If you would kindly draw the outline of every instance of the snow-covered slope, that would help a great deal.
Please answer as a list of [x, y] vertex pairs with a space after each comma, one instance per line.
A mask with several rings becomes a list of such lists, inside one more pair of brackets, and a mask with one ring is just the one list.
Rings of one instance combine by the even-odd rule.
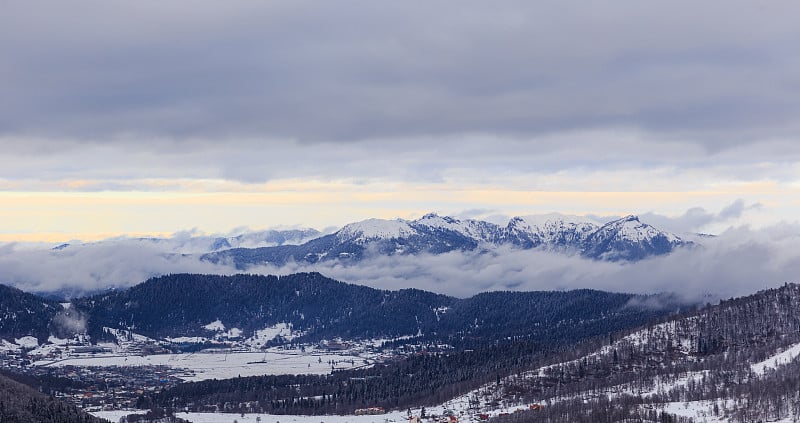
[[637, 216], [630, 215], [615, 221], [607, 223], [592, 233], [585, 239], [583, 251], [585, 256], [597, 259], [615, 260], [626, 260], [633, 261], [656, 255], [667, 254], [677, 247], [688, 244], [676, 235], [658, 229], [648, 224], [641, 222]]
[[533, 216], [513, 217], [504, 230], [503, 239], [517, 246], [528, 248], [542, 247], [551, 250], [570, 252], [580, 251], [584, 241], [591, 234], [598, 229], [599, 225], [591, 219], [575, 216], [569, 216], [556, 214]]
[[281, 265], [291, 261], [312, 263], [324, 260], [339, 259], [353, 263], [371, 255], [390, 255], [439, 254], [455, 251], [489, 251], [508, 246], [519, 249], [538, 249], [570, 254], [579, 254], [587, 258], [612, 261], [625, 260], [633, 261], [669, 253], [678, 247], [693, 244], [670, 233], [657, 229], [630, 216], [602, 225], [590, 218], [555, 214], [512, 218], [505, 227], [479, 220], [464, 220], [430, 213], [416, 220], [396, 219], [392, 220], [372, 219], [351, 223], [333, 234], [314, 239], [303, 244], [259, 249], [235, 249], [205, 256], [204, 259], [214, 262], [233, 262], [242, 270], [251, 265], [268, 263]]
[[336, 238], [342, 242], [364, 242], [373, 240], [384, 239], [406, 238], [417, 234], [414, 228], [412, 228], [408, 221], [400, 219], [393, 220], [373, 219], [369, 219], [363, 221], [352, 223], [345, 226], [340, 230], [336, 232]]
[[[797, 323], [800, 319], [800, 285], [787, 284], [780, 288], [762, 291], [751, 296], [724, 301], [717, 305], [705, 307], [683, 316], [676, 316], [664, 322], [652, 324], [623, 336], [610, 336], [602, 345], [575, 347], [575, 354], [557, 362], [511, 376], [496, 385], [500, 395], [508, 400], [516, 392], [536, 392], [538, 402], [546, 402], [554, 408], [571, 401], [588, 405], [587, 410], [603, 407], [604, 402], [641, 410], [666, 409], [673, 413], [694, 418], [696, 422], [712, 422], [798, 421], [800, 417], [800, 399], [797, 388], [800, 372], [800, 336], [797, 331]], [[640, 229], [646, 236], [646, 228]]]

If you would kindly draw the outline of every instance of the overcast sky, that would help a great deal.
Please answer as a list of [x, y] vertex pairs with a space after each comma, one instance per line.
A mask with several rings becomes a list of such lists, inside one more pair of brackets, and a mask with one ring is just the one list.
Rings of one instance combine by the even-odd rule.
[[605, 216], [637, 213], [679, 230], [720, 232], [731, 226], [795, 222], [800, 198], [800, 3], [793, 1], [592, 1], [435, 1], [413, 2], [339, 1], [26, 1], [6, 0], [0, 8], [0, 241], [91, 239], [120, 234], [168, 233], [194, 228], [215, 233], [243, 225], [258, 228], [282, 225], [334, 226], [369, 217], [416, 217], [428, 211], [480, 217], [557, 212]]

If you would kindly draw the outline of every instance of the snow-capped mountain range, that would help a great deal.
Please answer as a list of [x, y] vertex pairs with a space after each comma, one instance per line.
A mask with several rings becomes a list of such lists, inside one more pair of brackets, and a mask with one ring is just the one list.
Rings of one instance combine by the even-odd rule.
[[514, 217], [504, 226], [484, 221], [469, 219], [461, 220], [431, 213], [415, 220], [396, 219], [392, 220], [370, 219], [346, 225], [335, 233], [321, 236], [301, 244], [258, 248], [233, 248], [204, 255], [202, 259], [217, 263], [230, 263], [241, 269], [260, 264], [282, 265], [288, 262], [311, 263], [328, 260], [338, 260], [354, 262], [373, 255], [441, 254], [453, 251], [495, 251], [502, 247], [521, 249], [536, 249], [568, 254], [577, 254], [590, 259], [614, 261], [634, 261], [653, 256], [668, 254], [677, 248], [695, 245], [689, 241], [640, 221], [637, 216], [628, 216], [602, 224], [587, 218], [554, 214], [542, 216]]

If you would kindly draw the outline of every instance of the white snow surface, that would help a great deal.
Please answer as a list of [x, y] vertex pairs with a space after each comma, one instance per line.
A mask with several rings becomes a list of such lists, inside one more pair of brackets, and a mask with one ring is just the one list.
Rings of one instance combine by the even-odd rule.
[[20, 346], [9, 342], [4, 339], [0, 339], [0, 351], [16, 351], [20, 350]]
[[204, 328], [211, 331], [218, 331], [220, 332], [225, 331], [225, 326], [219, 319], [215, 320], [215, 321], [203, 326], [203, 328]]
[[[388, 414], [368, 416], [356, 416], [352, 415], [338, 416], [331, 415], [321, 416], [283, 415], [257, 414], [247, 413], [243, 415], [236, 413], [176, 413], [175, 416], [195, 423], [231, 423], [235, 421], [242, 423], [253, 423], [258, 421], [262, 423], [378, 423], [408, 422], [405, 412], [394, 412]], [[96, 416], [116, 423], [121, 417], [137, 413], [136, 411], [100, 411], [90, 413]], [[137, 412], [142, 414], [145, 412], [141, 411]]]
[[446, 216], [440, 216], [434, 213], [430, 213], [412, 222], [416, 225], [437, 229], [455, 232], [477, 241], [488, 241], [489, 235], [485, 230], [485, 226], [478, 221], [472, 220], [461, 220]]
[[719, 409], [722, 410], [725, 401], [705, 400], [707, 401], [676, 402], [661, 404], [665, 412], [684, 417], [688, 417], [700, 422], [711, 423], [726, 422], [729, 420], [720, 416], [714, 416], [713, 411], [714, 404], [718, 404]]
[[177, 344], [186, 343], [204, 343], [211, 340], [204, 337], [187, 337], [175, 337], [174, 338], [168, 337], [164, 339], [167, 341], [173, 343], [179, 343]]
[[410, 225], [408, 221], [401, 219], [390, 220], [376, 219], [369, 219], [359, 222], [348, 224], [336, 233], [337, 237], [341, 240], [349, 240], [364, 241], [378, 239], [387, 239], [407, 237], [418, 233]]
[[146, 343], [155, 344], [155, 340], [133, 332], [106, 327], [103, 327], [104, 332], [114, 335], [117, 339], [117, 343], [99, 343], [96, 345], [103, 347], [107, 347], [115, 351], [122, 351], [132, 344], [137, 343]]
[[640, 222], [636, 216], [627, 216], [619, 220], [609, 223], [600, 229], [604, 231], [616, 231], [615, 238], [621, 240], [633, 242], [641, 242], [646, 240], [650, 240], [660, 235], [665, 236], [670, 243], [680, 241], [676, 235], [658, 229], [645, 223]]
[[796, 359], [800, 354], [800, 342], [789, 347], [785, 350], [768, 358], [761, 362], [750, 365], [753, 372], [760, 376], [764, 374], [769, 370], [776, 369], [781, 366], [789, 363]]
[[32, 336], [25, 336], [18, 339], [15, 339], [15, 343], [21, 347], [24, 348], [37, 348], [39, 345], [38, 339]]
[[528, 215], [519, 217], [530, 225], [542, 228], [546, 226], [555, 224], [581, 226], [586, 225], [594, 226], [596, 228], [605, 223], [585, 216], [568, 215], [557, 213], [548, 213], [550, 214]]
[[223, 337], [232, 338], [237, 338], [241, 336], [242, 336], [243, 332], [241, 329], [237, 328], [231, 328], [223, 334], [222, 333]]
[[[176, 413], [176, 416], [196, 423], [220, 423], [237, 421], [242, 422], [255, 422], [258, 417], [262, 423], [373, 423], [408, 422], [407, 408], [379, 415], [363, 416], [348, 415], [342, 416], [333, 415], [315, 416], [293, 415], [246, 414], [242, 418], [241, 414], [225, 413]], [[462, 423], [474, 423], [479, 421], [476, 413], [485, 413], [493, 417], [503, 413], [512, 413], [517, 410], [524, 410], [528, 408], [528, 404], [512, 406], [502, 406], [494, 408], [483, 405], [476, 409], [470, 407], [470, 400], [474, 401], [480, 398], [485, 403], [492, 400], [492, 389], [487, 389], [482, 387], [471, 392], [453, 399], [437, 406], [425, 407], [427, 416], [437, 415], [442, 416], [448, 410], [457, 416]], [[94, 412], [93, 415], [114, 421], [118, 421], [120, 417], [137, 412], [133, 411]], [[412, 415], [420, 416], [422, 410], [418, 407], [410, 408]]]
[[527, 230], [529, 233], [538, 235], [545, 244], [556, 243], [560, 237], [566, 237], [568, 241], [583, 241], [590, 234], [599, 228], [597, 222], [589, 218], [578, 216], [572, 216], [557, 214], [546, 214], [521, 217], [523, 224], [516, 229], [519, 230]]
[[260, 348], [270, 341], [281, 335], [284, 340], [289, 341], [303, 334], [299, 331], [294, 331], [290, 323], [279, 323], [272, 326], [259, 330], [255, 331], [254, 335], [243, 342], [251, 348]]
[[88, 357], [70, 358], [59, 360], [43, 360], [35, 362], [34, 366], [95, 366], [99, 367], [116, 366], [165, 366], [186, 371], [180, 377], [187, 381], [200, 381], [210, 379], [220, 379], [249, 376], [293, 374], [328, 374], [333, 370], [346, 369], [365, 365], [365, 358], [353, 355], [342, 355], [324, 352], [299, 353], [299, 351], [271, 349], [266, 352], [231, 352], [227, 350], [210, 351], [187, 354], [132, 355], [108, 354], [99, 354]]

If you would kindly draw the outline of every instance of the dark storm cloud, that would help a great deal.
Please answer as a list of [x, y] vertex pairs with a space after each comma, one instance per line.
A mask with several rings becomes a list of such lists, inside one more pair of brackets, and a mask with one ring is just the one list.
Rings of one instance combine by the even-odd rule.
[[[800, 66], [795, 53], [800, 34], [795, 18], [800, 12], [797, 2], [673, 2], [656, 5], [633, 1], [581, 2], [422, 2], [380, 3], [365, 1], [321, 2], [126, 2], [11, 2], [4, 3], [0, 21], [0, 98], [0, 132], [10, 139], [26, 136], [91, 140], [98, 143], [127, 138], [132, 143], [150, 137], [161, 140], [148, 146], [161, 152], [185, 151], [184, 141], [196, 149], [212, 149], [222, 139], [326, 141], [397, 140], [391, 151], [419, 148], [403, 143], [402, 138], [480, 133], [526, 138], [546, 133], [623, 127], [654, 134], [653, 139], [676, 138], [699, 143], [704, 151], [716, 151], [732, 144], [795, 136], [798, 129]], [[545, 152], [563, 147], [542, 142], [536, 147]]]

